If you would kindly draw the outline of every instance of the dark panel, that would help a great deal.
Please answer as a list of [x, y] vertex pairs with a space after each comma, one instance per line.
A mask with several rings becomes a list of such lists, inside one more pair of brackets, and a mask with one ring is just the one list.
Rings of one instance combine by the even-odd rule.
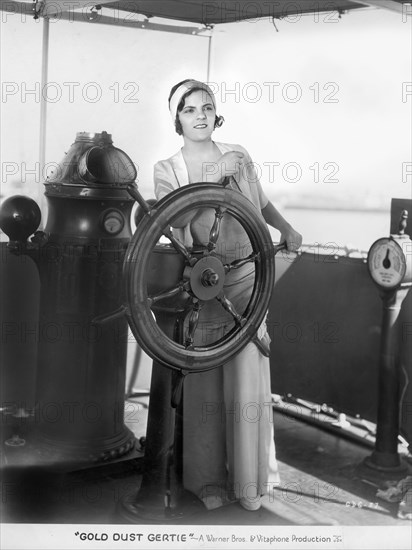
[[13, 402], [17, 407], [30, 408], [34, 407], [37, 354], [37, 347], [40, 336], [39, 331], [39, 295], [40, 287], [38, 271], [34, 262], [27, 256], [17, 256], [10, 253], [5, 242], [0, 244], [0, 325], [1, 329], [0, 354], [0, 406], [10, 406]]
[[404, 385], [401, 397], [401, 413], [400, 417], [401, 431], [402, 435], [406, 438], [412, 449], [412, 291], [411, 290], [406, 298], [402, 309], [400, 322], [401, 340], [400, 360], [401, 370], [401, 378]]
[[[283, 395], [290, 393], [296, 397], [322, 404], [326, 403], [337, 410], [375, 421], [377, 402], [377, 384], [382, 308], [382, 303], [377, 290], [370, 279], [365, 262], [359, 259], [324, 257], [303, 253], [278, 282], [274, 290], [268, 320], [269, 331], [272, 338], [271, 365], [273, 392]], [[402, 352], [404, 365], [412, 364], [411, 346], [412, 334], [410, 319], [412, 292], [404, 302], [399, 329], [402, 333]]]

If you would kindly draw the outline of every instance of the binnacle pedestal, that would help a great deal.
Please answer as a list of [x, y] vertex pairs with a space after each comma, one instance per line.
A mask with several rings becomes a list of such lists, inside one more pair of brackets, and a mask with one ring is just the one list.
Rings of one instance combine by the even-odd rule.
[[26, 239], [38, 228], [40, 217], [31, 200], [24, 197], [12, 197], [3, 203], [0, 226], [10, 237], [8, 252], [29, 255], [36, 263], [40, 277], [40, 311], [38, 323], [38, 353], [32, 441], [40, 461], [58, 466], [96, 463], [116, 459], [129, 452], [135, 446], [135, 438], [124, 422], [124, 399], [128, 326], [124, 314], [120, 315], [123, 261], [126, 249], [131, 237], [130, 215], [134, 202], [126, 188], [136, 178], [136, 170], [130, 158], [122, 151], [114, 147], [110, 134], [80, 132], [65, 156], [45, 183], [45, 194], [48, 204], [48, 216], [44, 231], [37, 231], [29, 243]]

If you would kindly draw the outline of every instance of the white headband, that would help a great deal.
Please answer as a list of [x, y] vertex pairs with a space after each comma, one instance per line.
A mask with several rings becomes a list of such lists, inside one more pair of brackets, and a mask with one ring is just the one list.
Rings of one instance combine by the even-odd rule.
[[169, 102], [169, 108], [173, 121], [175, 121], [177, 114], [177, 110], [180, 102], [183, 96], [189, 91], [194, 88], [199, 88], [205, 91], [210, 97], [213, 103], [214, 108], [216, 109], [216, 102], [215, 97], [210, 87], [206, 84], [195, 80], [191, 80], [182, 84], [176, 89]]

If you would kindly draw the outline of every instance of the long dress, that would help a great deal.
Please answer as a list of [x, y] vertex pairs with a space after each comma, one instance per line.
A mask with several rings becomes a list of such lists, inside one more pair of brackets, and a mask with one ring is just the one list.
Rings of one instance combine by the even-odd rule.
[[[196, 494], [208, 508], [214, 508], [238, 498], [248, 506], [259, 501], [260, 496], [269, 492], [279, 481], [274, 442], [269, 359], [262, 354], [252, 341], [229, 362], [208, 372], [190, 374], [185, 378], [183, 410], [183, 480], [185, 488]], [[217, 340], [233, 325], [233, 319], [216, 300], [208, 302], [201, 312], [195, 336], [195, 345], [204, 345]], [[216, 143], [222, 154], [229, 151], [241, 151], [245, 154], [241, 167], [235, 176], [236, 186], [257, 208], [258, 213], [265, 207], [268, 201], [262, 189], [249, 155], [241, 146]], [[158, 199], [175, 189], [189, 184], [189, 177], [182, 153], [180, 151], [171, 158], [157, 163], [154, 170], [155, 192]], [[224, 293], [240, 313], [245, 309], [252, 291], [254, 279], [254, 268], [252, 264], [247, 264], [240, 269], [229, 272], [225, 280]], [[237, 221], [233, 220], [226, 224], [226, 239], [223, 231], [222, 260], [232, 262], [241, 250], [242, 256], [250, 254], [250, 243]], [[174, 230], [181, 241], [189, 246], [192, 237], [190, 226], [180, 230]], [[258, 330], [258, 338], [268, 339], [265, 322]], [[233, 242], [229, 243], [232, 233], [236, 236]]]

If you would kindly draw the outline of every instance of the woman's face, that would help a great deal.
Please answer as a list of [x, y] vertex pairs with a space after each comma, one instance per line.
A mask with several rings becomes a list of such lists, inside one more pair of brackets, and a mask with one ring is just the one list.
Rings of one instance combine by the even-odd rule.
[[184, 106], [182, 110], [178, 115], [181, 123], [184, 137], [193, 141], [202, 141], [210, 139], [212, 133], [214, 129], [216, 113], [211, 97], [204, 90], [198, 90], [186, 97]]

